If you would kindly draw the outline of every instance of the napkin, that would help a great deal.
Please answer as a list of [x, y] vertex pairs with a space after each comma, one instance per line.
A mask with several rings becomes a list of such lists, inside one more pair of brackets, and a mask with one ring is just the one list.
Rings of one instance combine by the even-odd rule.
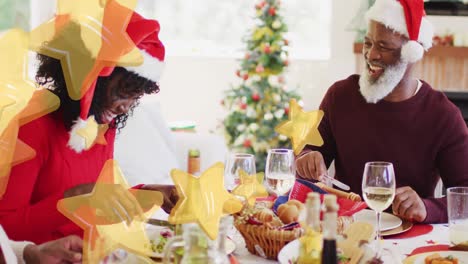
[[[316, 192], [320, 193], [321, 202], [323, 200], [324, 194], [328, 193], [311, 182], [301, 179], [297, 179], [290, 193], [289, 197], [284, 198], [280, 196], [275, 203], [275, 209], [281, 204], [285, 202], [289, 199], [295, 199], [303, 203], [304, 203], [306, 199], [309, 192]], [[338, 216], [351, 216], [356, 213], [368, 207], [365, 202], [355, 202], [351, 200], [343, 198], [338, 198], [337, 200], [338, 206], [339, 204]]]

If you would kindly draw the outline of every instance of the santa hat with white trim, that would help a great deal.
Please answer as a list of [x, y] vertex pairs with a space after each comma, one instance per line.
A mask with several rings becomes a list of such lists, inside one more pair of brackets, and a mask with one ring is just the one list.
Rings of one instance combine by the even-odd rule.
[[416, 62], [422, 58], [425, 51], [432, 47], [433, 29], [432, 25], [425, 16], [424, 5], [423, 0], [377, 0], [373, 6], [368, 10], [365, 17], [368, 22], [371, 20], [378, 22], [395, 31], [409, 38], [409, 41], [403, 45], [401, 52], [402, 59], [408, 63], [412, 63]]
[[[140, 51], [144, 60], [142, 65], [129, 67], [125, 67], [125, 69], [149, 80], [154, 82], [158, 82], [164, 65], [165, 48], [158, 36], [160, 29], [159, 21], [146, 19], [134, 12], [128, 25], [126, 31], [133, 42]], [[70, 132], [70, 139], [67, 145], [78, 153], [84, 150], [91, 148], [98, 134], [98, 127], [93, 115], [88, 117], [97, 81], [96, 79], [80, 100], [80, 114], [78, 119], [73, 125]], [[101, 77], [111, 75], [114, 68], [107, 67], [102, 70], [99, 75]]]

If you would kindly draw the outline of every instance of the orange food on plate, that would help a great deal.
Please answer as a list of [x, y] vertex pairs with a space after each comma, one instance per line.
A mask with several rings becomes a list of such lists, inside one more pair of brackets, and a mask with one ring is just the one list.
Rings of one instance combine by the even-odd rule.
[[435, 253], [430, 255], [425, 258], [425, 264], [459, 264], [458, 259], [450, 255], [446, 257], [442, 257], [437, 253]]

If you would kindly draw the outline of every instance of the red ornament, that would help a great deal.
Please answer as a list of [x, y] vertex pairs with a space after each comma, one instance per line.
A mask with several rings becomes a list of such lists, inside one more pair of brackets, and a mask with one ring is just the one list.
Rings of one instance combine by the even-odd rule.
[[274, 16], [276, 13], [276, 11], [274, 7], [270, 7], [268, 11], [268, 12], [270, 16]]
[[247, 148], [251, 147], [252, 144], [250, 140], [248, 139], [246, 139], [243, 144], [244, 147]]
[[250, 53], [246, 53], [245, 55], [245, 59], [248, 60], [250, 57], [251, 56]]
[[279, 76], [278, 78], [278, 82], [282, 84], [283, 82], [284, 84], [284, 80], [285, 81], [283, 76]]
[[263, 65], [259, 64], [256, 68], [256, 72], [259, 73], [260, 73], [264, 72], [264, 68]]
[[240, 109], [245, 110], [247, 108], [247, 104], [243, 103], [240, 104]]
[[241, 77], [240, 70], [237, 70], [236, 73], [237, 76], [240, 77]]
[[268, 44], [264, 46], [263, 50], [265, 54], [270, 54], [271, 52], [271, 48], [269, 44]]
[[249, 76], [246, 72], [242, 77], [244, 81], [248, 79], [249, 77]]
[[289, 113], [289, 107], [285, 107], [284, 110], [286, 115], [290, 114]]
[[287, 39], [283, 39], [284, 45], [289, 45], [289, 41]]
[[287, 60], [288, 59], [284, 60], [283, 64], [285, 65], [283, 66], [288, 66], [289, 65], [289, 61]]
[[260, 95], [258, 93], [254, 93], [253, 95], [252, 93], [252, 100], [256, 102], [258, 102], [260, 99]]

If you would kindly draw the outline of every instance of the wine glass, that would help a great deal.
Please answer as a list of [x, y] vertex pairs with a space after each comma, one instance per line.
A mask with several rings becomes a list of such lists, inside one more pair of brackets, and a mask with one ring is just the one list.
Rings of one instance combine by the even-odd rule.
[[377, 235], [376, 239], [377, 243], [377, 251], [379, 255], [381, 254], [380, 249], [380, 243], [381, 237], [380, 233], [381, 213], [391, 205], [395, 196], [395, 189], [396, 185], [393, 164], [389, 162], [366, 162], [362, 182], [362, 190], [364, 199], [369, 208], [373, 209], [376, 213], [377, 225]]
[[268, 188], [278, 196], [284, 195], [288, 193], [294, 185], [295, 181], [295, 159], [293, 151], [289, 149], [269, 149], [267, 157], [265, 171], [265, 177]]
[[231, 153], [228, 157], [226, 161], [225, 172], [224, 171], [225, 181], [225, 187], [231, 192], [240, 182], [240, 176], [239, 171], [241, 170], [247, 173], [248, 175], [252, 175], [256, 174], [255, 159], [254, 155], [245, 153]]

